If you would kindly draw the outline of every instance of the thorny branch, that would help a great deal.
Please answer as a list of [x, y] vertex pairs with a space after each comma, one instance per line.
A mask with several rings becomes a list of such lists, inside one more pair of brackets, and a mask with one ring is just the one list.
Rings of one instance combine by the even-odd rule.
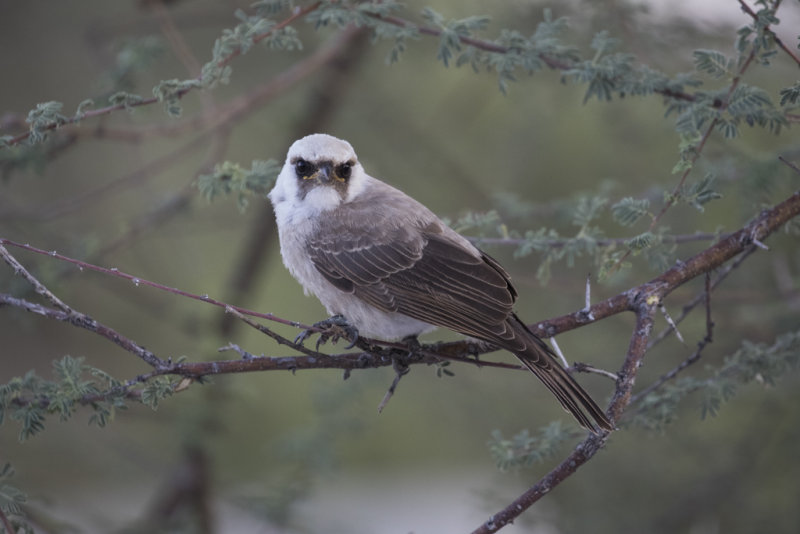
[[[766, 211], [745, 227], [704, 251], [648, 282], [605, 301], [592, 306], [591, 311], [596, 320], [624, 311], [633, 311], [637, 317], [627, 354], [619, 373], [609, 411], [614, 421], [619, 421], [627, 408], [633, 400], [632, 393], [637, 371], [647, 351], [657, 308], [664, 298], [678, 287], [697, 276], [706, 274], [743, 252], [755, 248], [753, 244], [777, 230], [800, 213], [800, 190], [785, 201]], [[590, 459], [604, 444], [609, 434], [590, 435], [573, 450], [565, 460], [514, 501], [472, 533], [479, 534], [495, 532], [510, 522]], [[578, 312], [543, 323], [554, 331], [562, 331], [577, 327], [588, 317], [586, 313]], [[707, 315], [707, 334], [695, 353], [676, 370], [675, 374], [696, 360], [702, 350], [711, 338], [711, 320]], [[707, 277], [705, 296], [709, 299], [711, 285]], [[710, 302], [706, 300], [706, 309], [710, 311]]]
[[[408, 355], [408, 346], [402, 343], [389, 343], [359, 339], [360, 352], [330, 355], [295, 346], [293, 342], [248, 319], [245, 315], [306, 329], [311, 327], [270, 314], [256, 312], [227, 304], [205, 295], [199, 295], [139, 278], [115, 268], [101, 267], [0, 237], [0, 256], [21, 276], [27, 280], [52, 302], [57, 298], [27, 271], [4, 247], [11, 246], [74, 264], [80, 269], [91, 270], [129, 280], [138, 285], [147, 286], [224, 308], [228, 312], [274, 338], [279, 343], [303, 351], [306, 356], [295, 356], [202, 362], [173, 363], [164, 361], [117, 332], [83, 314], [70, 309], [51, 308], [7, 295], [0, 295], [0, 305], [12, 306], [84, 328], [110, 340], [139, 357], [153, 367], [152, 376], [171, 374], [191, 378], [198, 378], [206, 375], [283, 369], [290, 370], [321, 368], [357, 369], [392, 365], [398, 359]], [[738, 254], [752, 250], [754, 241], [761, 241], [800, 212], [800, 192], [796, 192], [785, 201], [764, 212], [748, 225], [700, 253], [670, 269], [655, 279], [591, 306], [588, 310], [581, 310], [531, 326], [545, 338], [626, 311], [655, 310], [660, 302], [672, 291], [689, 280], [718, 268]], [[422, 346], [408, 363], [436, 364], [448, 359], [477, 365], [517, 369], [518, 365], [478, 361], [470, 357], [497, 349], [491, 346], [470, 340]], [[615, 399], [625, 390], [625, 379], [635, 377], [635, 368], [622, 369]], [[627, 403], [615, 400], [614, 417], [619, 416]], [[633, 336], [644, 341], [646, 351], [649, 331], [645, 334], [635, 331]]]

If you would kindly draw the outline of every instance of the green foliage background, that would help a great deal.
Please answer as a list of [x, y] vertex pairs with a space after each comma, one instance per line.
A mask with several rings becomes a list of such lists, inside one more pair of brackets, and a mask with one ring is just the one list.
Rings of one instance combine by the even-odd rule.
[[[626, 2], [409, 2], [400, 15], [445, 30], [442, 38], [406, 35], [386, 26], [377, 30], [392, 37], [358, 49], [320, 124], [354, 145], [366, 170], [422, 201], [466, 234], [486, 238], [484, 247], [510, 269], [521, 295], [517, 311], [530, 322], [582, 308], [585, 273], [609, 275], [592, 289], [596, 301], [650, 279], [665, 266], [705, 248], [712, 240], [671, 243], [667, 236], [732, 231], [797, 188], [798, 179], [776, 156], [799, 160], [797, 130], [780, 123], [778, 110], [797, 99], [797, 65], [778, 53], [747, 70], [737, 113], [724, 117], [693, 170], [680, 201], [651, 234], [646, 227], [675, 185], [707, 116], [703, 104], [725, 92], [737, 67], [737, 28], [752, 21], [726, 18], [739, 10], [738, 2], [720, 2], [720, 20], [702, 22], [688, 9], [682, 18], [657, 18]], [[221, 531], [332, 532], [459, 532], [475, 527], [550, 468], [575, 443], [571, 426], [547, 392], [525, 373], [450, 365], [455, 377], [415, 366], [382, 414], [375, 411], [393, 376], [390, 370], [353, 372], [346, 383], [336, 371], [224, 376], [164, 400], [156, 383], [147, 399], [157, 410], [133, 403], [96, 412], [64, 402], [42, 432], [20, 445], [20, 423], [7, 419], [0, 428], [0, 462], [14, 465], [0, 473], [0, 506], [20, 506], [19, 491], [28, 495], [25, 513], [41, 525], [74, 525], [89, 532], [148, 531], [147, 517], [197, 449], [209, 459], [215, 520]], [[319, 99], [332, 95], [320, 72], [252, 109], [225, 137], [171, 127], [252, 91], [318, 49], [335, 33], [336, 11], [324, 11], [326, 26], [298, 22], [268, 43], [236, 58], [224, 69], [204, 69], [204, 76], [229, 82], [176, 99], [176, 91], [196, 86], [160, 32], [164, 20], [138, 2], [9, 3], [0, 7], [0, 57], [5, 75], [0, 87], [1, 112], [36, 109], [22, 127], [7, 114], [8, 132], [49, 136], [49, 154], [18, 148], [1, 150], [0, 235], [225, 301], [251, 229], [270, 208], [259, 192], [282, 157]], [[505, 531], [606, 532], [792, 532], [798, 526], [798, 377], [786, 372], [796, 367], [800, 254], [796, 234], [787, 231], [744, 263], [712, 297], [715, 341], [662, 398], [653, 397], [599, 456]], [[164, 358], [212, 359], [236, 356], [216, 350], [232, 340], [254, 354], [289, 354], [263, 336], [245, 329], [223, 330], [221, 310], [28, 254], [14, 254], [67, 303], [117, 329]], [[137, 359], [94, 335], [14, 310], [0, 310], [0, 382], [23, 389], [29, 372], [82, 393], [146, 371]], [[253, 13], [245, 2], [176, 2], [169, 13], [201, 65], [264, 27], [259, 20], [233, 17], [236, 6]], [[276, 236], [267, 234], [268, 265], [237, 304], [308, 324], [325, 316], [318, 302], [305, 298], [279, 262]], [[562, 335], [558, 342], [568, 358], [615, 371], [625, 352], [634, 318], [623, 315]], [[466, 33], [514, 42], [535, 32], [547, 7], [553, 11], [537, 42], [556, 58], [587, 60], [566, 72], [522, 62], [534, 76], [456, 43]], [[698, 311], [680, 326], [686, 345], [671, 337], [648, 354], [638, 380], [643, 387], [684, 360], [706, 333], [703, 313]], [[135, 107], [48, 135], [36, 125], [115, 102], [134, 105], [154, 88], [165, 105]], [[725, 381], [716, 392], [702, 386], [733, 365], [766, 358], [775, 365]], [[702, 81], [703, 99], [683, 107], [647, 90], [648, 86], [694, 88]], [[665, 304], [673, 315], [703, 287], [700, 279], [674, 292]], [[578, 378], [600, 400], [613, 389], [605, 378], [585, 374]], [[610, 78], [627, 73], [631, 84], [623, 99], [596, 73], [603, 68]], [[1, 290], [25, 295], [29, 288], [2, 265]], [[634, 252], [623, 270], [606, 272], [628, 241]], [[189, 515], [164, 528], [202, 530]], [[798, 21], [798, 2], [785, 2], [779, 16]], [[797, 23], [781, 36], [797, 55]], [[503, 462], [501, 454], [528, 448], [534, 455]], [[180, 157], [158, 169], [147, 164], [180, 150]], [[569, 21], [558, 41], [550, 37], [562, 16]], [[490, 244], [497, 237], [518, 239], [514, 247]], [[614, 249], [597, 244], [604, 238], [622, 238]], [[221, 192], [218, 177], [235, 177]], [[454, 339], [441, 331], [427, 340]]]

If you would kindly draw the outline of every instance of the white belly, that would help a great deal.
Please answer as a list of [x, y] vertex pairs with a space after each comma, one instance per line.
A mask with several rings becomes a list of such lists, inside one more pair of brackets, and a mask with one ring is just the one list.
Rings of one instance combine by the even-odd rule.
[[331, 315], [341, 314], [357, 329], [362, 336], [389, 341], [422, 334], [433, 331], [436, 327], [428, 323], [394, 312], [385, 312], [365, 303], [350, 293], [345, 293], [334, 286], [323, 277], [308, 258], [305, 250], [304, 239], [298, 238], [303, 232], [305, 223], [301, 222], [298, 226], [282, 225], [279, 230], [282, 256], [285, 266], [303, 287], [306, 295], [315, 295]]

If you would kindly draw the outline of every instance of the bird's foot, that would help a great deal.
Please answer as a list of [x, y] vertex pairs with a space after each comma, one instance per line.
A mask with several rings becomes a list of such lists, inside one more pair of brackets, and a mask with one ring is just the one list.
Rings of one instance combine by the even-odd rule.
[[416, 335], [409, 335], [401, 340], [407, 345], [408, 349], [408, 356], [412, 356], [420, 350], [421, 345]]
[[319, 330], [319, 337], [316, 344], [316, 351], [323, 344], [330, 340], [334, 344], [340, 339], [347, 339], [349, 342], [345, 349], [353, 348], [358, 340], [359, 336], [357, 328], [350, 324], [344, 316], [340, 315], [335, 315], [327, 319], [313, 324], [314, 329], [303, 330], [293, 341], [297, 344], [302, 345], [306, 339], [310, 337]]

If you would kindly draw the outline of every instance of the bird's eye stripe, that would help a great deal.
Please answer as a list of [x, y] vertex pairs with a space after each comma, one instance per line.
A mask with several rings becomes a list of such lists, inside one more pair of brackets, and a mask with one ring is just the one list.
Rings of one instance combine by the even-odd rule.
[[316, 170], [316, 166], [307, 161], [303, 159], [298, 159], [294, 164], [295, 169], [296, 173], [300, 178], [304, 179], [310, 179], [314, 174]]
[[336, 167], [336, 177], [343, 181], [347, 180], [351, 176], [352, 166], [353, 165], [349, 162], [340, 165]]

